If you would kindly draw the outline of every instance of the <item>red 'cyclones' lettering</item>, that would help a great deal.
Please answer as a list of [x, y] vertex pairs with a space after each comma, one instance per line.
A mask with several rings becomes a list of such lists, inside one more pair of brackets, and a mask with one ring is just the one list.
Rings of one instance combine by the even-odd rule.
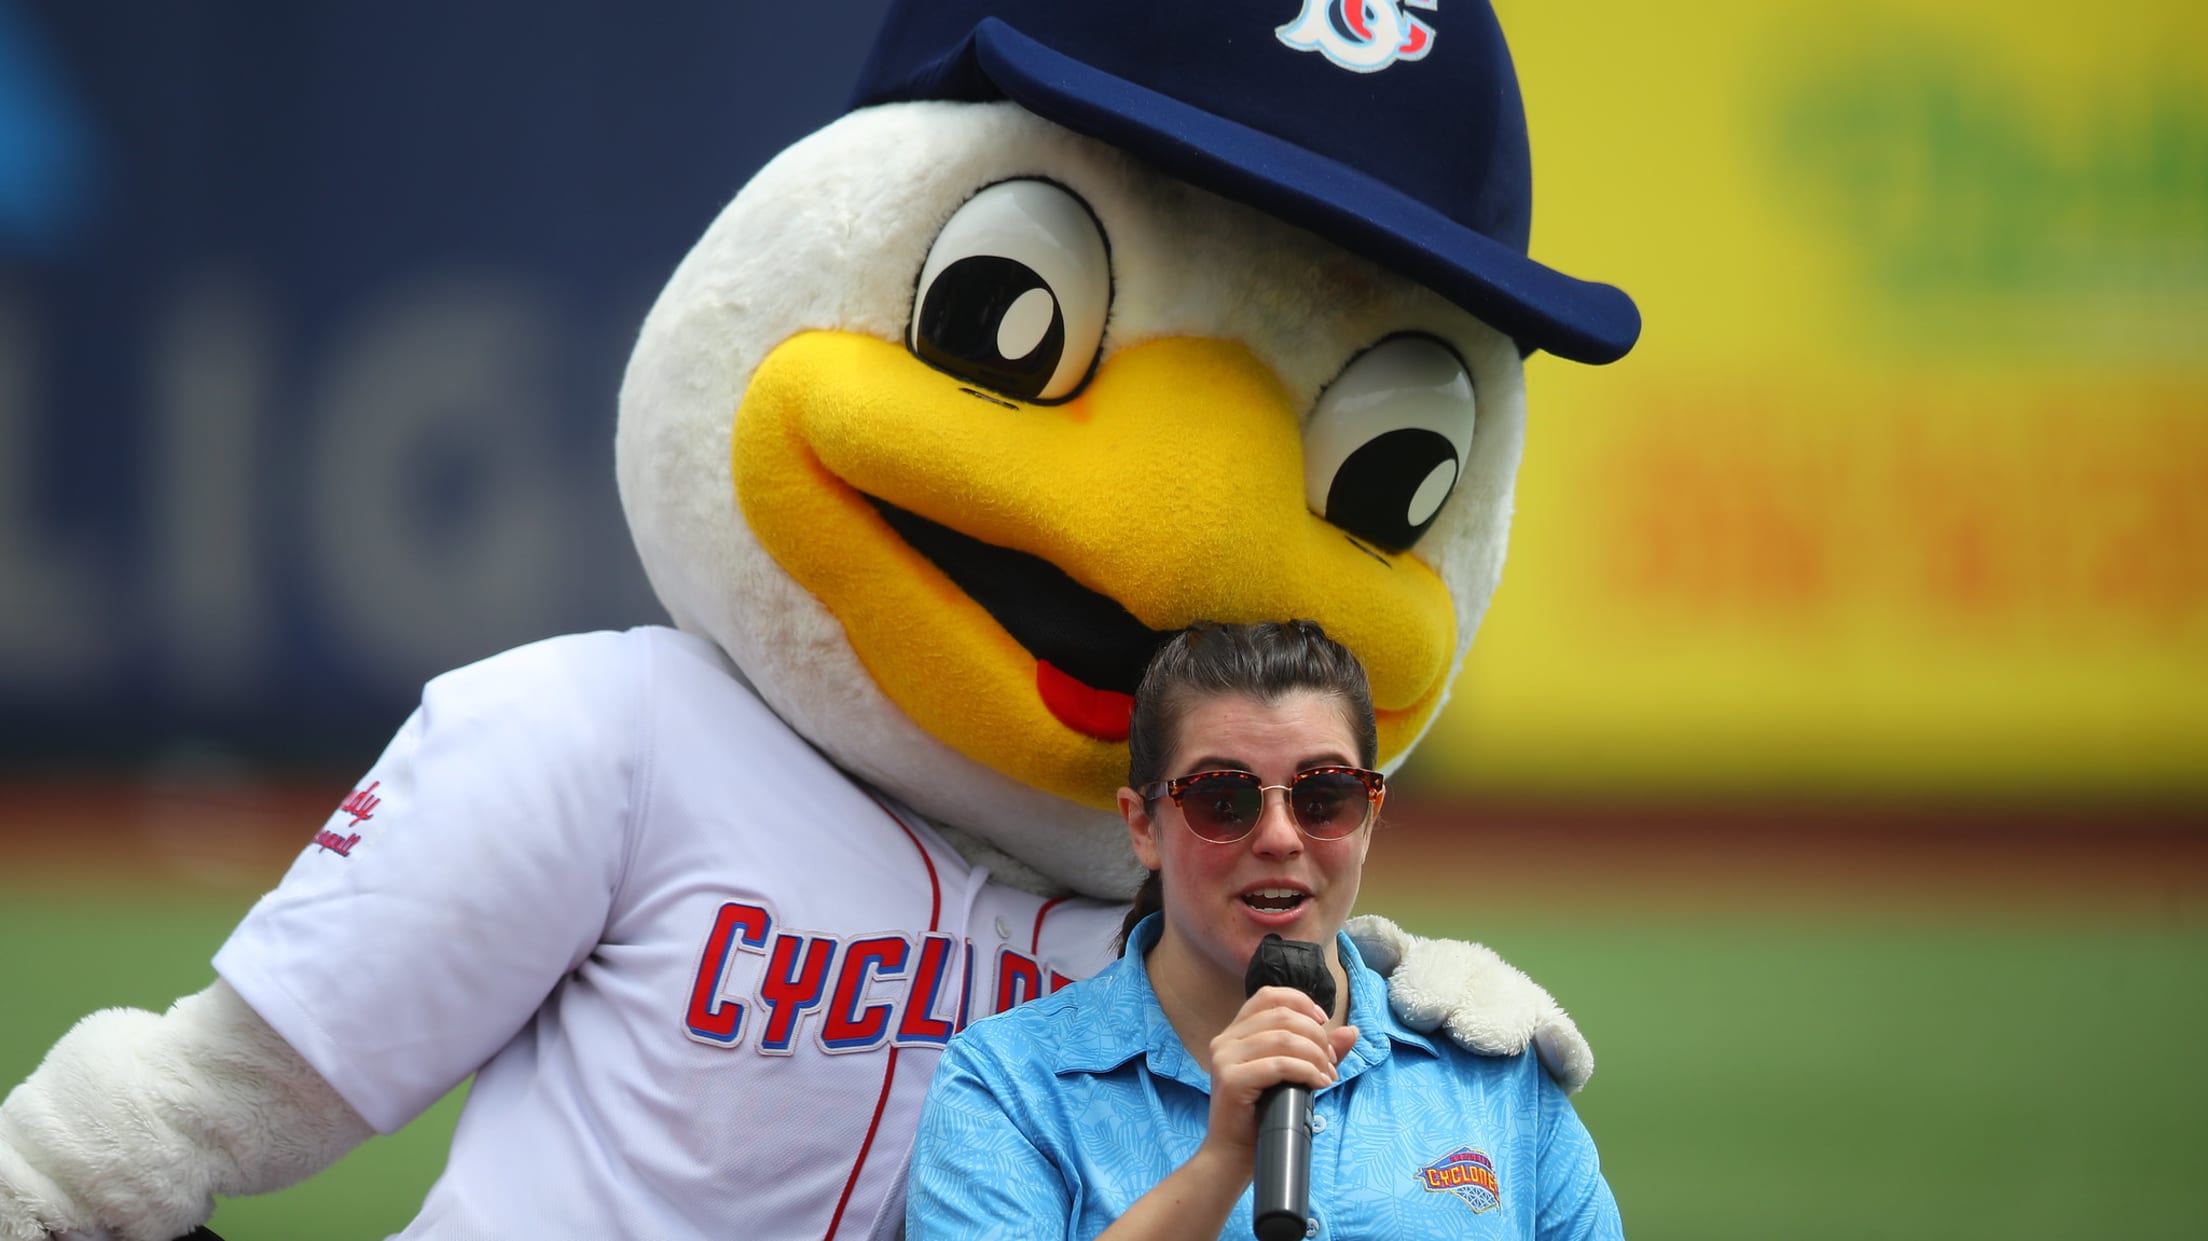
[[875, 977], [890, 979], [901, 976], [911, 946], [902, 936], [876, 936], [855, 941], [847, 947], [821, 1031], [822, 1046], [830, 1051], [858, 1050], [880, 1042], [886, 1030], [893, 1006], [887, 1003], [871, 1004], [859, 1010], [859, 1001], [865, 996], [871, 971]]
[[762, 952], [773, 920], [767, 911], [756, 906], [731, 902], [721, 906], [703, 951], [693, 987], [686, 1019], [686, 1029], [694, 1038], [729, 1046], [740, 1040], [745, 1007], [741, 1002], [723, 999], [721, 992], [731, 953], [738, 948], [755, 953]]
[[[942, 933], [907, 935], [888, 933], [850, 938], [804, 932], [776, 931], [773, 913], [760, 905], [729, 901], [721, 906], [700, 950], [684, 1018], [685, 1033], [698, 1041], [721, 1047], [741, 1046], [752, 1023], [746, 1020], [754, 1005], [764, 1005], [767, 1013], [756, 1050], [769, 1055], [791, 1055], [809, 1017], [820, 1014], [814, 1036], [822, 1050], [833, 1053], [879, 1050], [891, 1046], [942, 1046], [971, 1016], [1000, 1011], [1067, 986], [1074, 978], [1026, 954], [1007, 947], [997, 953], [994, 988], [977, 992], [972, 941]], [[747, 983], [733, 979], [744, 956], [761, 958]], [[956, 1000], [946, 994], [958, 973]]]
[[997, 969], [997, 984], [994, 1011], [1002, 1012], [1041, 995], [1042, 984], [1040, 967], [1035, 961], [1007, 947], [1000, 954]]
[[955, 942], [950, 935], [931, 933], [924, 938], [918, 967], [909, 989], [902, 1017], [894, 1041], [901, 1045], [910, 1044], [943, 1045], [955, 1031], [953, 1019], [937, 1016], [938, 1002]]
[[776, 937], [760, 988], [760, 996], [769, 1006], [767, 1022], [762, 1034], [760, 1051], [786, 1054], [790, 1051], [798, 1025], [807, 1011], [820, 1005], [830, 962], [838, 945], [833, 938], [784, 934]]

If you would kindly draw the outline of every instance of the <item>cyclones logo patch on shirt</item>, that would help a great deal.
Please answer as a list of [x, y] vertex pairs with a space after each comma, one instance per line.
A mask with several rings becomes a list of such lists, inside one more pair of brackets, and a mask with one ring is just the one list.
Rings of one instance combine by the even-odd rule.
[[1467, 1147], [1461, 1147], [1418, 1170], [1418, 1175], [1426, 1191], [1453, 1193], [1465, 1201], [1477, 1215], [1499, 1206], [1499, 1182], [1490, 1159], [1484, 1152]]

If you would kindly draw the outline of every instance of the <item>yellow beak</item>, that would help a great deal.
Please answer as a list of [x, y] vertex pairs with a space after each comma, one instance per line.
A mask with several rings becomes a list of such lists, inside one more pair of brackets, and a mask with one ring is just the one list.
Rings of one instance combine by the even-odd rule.
[[1315, 620], [1366, 662], [1378, 711], [1382, 762], [1413, 742], [1440, 702], [1454, 651], [1455, 623], [1447, 585], [1423, 560], [1374, 550], [1307, 510], [1299, 419], [1271, 372], [1242, 346], [1210, 339], [1166, 338], [1115, 351], [1076, 399], [1055, 406], [1013, 402], [928, 367], [895, 343], [839, 332], [807, 332], [782, 343], [758, 366], [736, 419], [732, 449], [735, 486], [746, 520], [769, 553], [836, 616], [869, 675], [921, 728], [963, 754], [1038, 789], [1104, 809], [1126, 776], [1125, 698], [1158, 640], [1193, 621]]

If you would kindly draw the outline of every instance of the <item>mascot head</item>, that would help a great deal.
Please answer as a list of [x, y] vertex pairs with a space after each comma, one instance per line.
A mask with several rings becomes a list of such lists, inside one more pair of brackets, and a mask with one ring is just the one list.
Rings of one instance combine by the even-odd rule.
[[1123, 897], [1138, 875], [1112, 800], [1125, 775], [1128, 696], [1156, 643], [1191, 621], [1312, 618], [1361, 655], [1372, 674], [1384, 764], [1400, 764], [1440, 708], [1500, 574], [1523, 426], [1522, 352], [1533, 349], [1604, 363], [1630, 348], [1640, 321], [1626, 295], [1529, 260], [1530, 164], [1519, 92], [1499, 27], [1483, 0], [1118, 0], [913, 0], [893, 7], [849, 114], [778, 155], [726, 208], [675, 273], [646, 321], [623, 387], [617, 449], [623, 501], [649, 577], [679, 627], [711, 638], [784, 719], [847, 770], [1064, 887]]

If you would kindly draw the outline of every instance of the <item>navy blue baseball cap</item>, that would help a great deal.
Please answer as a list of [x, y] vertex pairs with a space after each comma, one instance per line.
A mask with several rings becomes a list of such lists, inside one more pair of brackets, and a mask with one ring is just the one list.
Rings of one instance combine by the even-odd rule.
[[1641, 316], [1629, 296], [1613, 286], [1573, 278], [1528, 258], [1532, 171], [1522, 102], [1508, 48], [1487, 0], [894, 0], [852, 98], [852, 107], [916, 100], [1010, 100], [1046, 119], [1139, 156], [1173, 176], [1272, 214], [1429, 287], [1531, 348], [1591, 364], [1622, 358], [1638, 338]]

